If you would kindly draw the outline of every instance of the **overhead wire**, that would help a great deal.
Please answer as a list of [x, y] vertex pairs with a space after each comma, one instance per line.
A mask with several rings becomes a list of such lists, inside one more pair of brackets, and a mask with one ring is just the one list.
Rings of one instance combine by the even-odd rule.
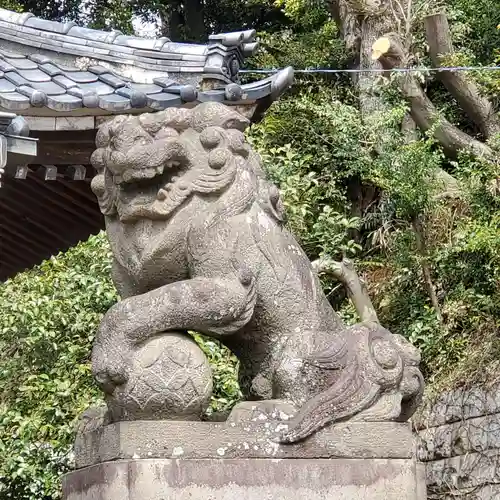
[[[468, 71], [500, 71], [500, 66], [453, 66], [449, 67], [435, 67], [431, 68], [425, 67], [397, 68], [390, 69], [376, 68], [337, 69], [327, 68], [316, 68], [294, 69], [294, 73], [305, 74], [314, 74], [347, 73], [393, 73], [391, 72], [406, 73], [445, 72]], [[282, 68], [262, 68], [258, 69], [241, 69], [239, 73], [256, 74], [271, 74], [276, 73], [282, 70]]]

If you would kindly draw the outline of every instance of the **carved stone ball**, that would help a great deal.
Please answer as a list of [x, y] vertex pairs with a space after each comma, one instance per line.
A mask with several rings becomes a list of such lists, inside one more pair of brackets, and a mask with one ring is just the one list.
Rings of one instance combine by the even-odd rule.
[[131, 373], [126, 384], [117, 387], [112, 396], [108, 396], [107, 403], [113, 420], [156, 420], [165, 419], [188, 420], [199, 420], [209, 404], [212, 392], [212, 373], [207, 358], [192, 338], [185, 334], [169, 332], [153, 338], [140, 347], [134, 354]]

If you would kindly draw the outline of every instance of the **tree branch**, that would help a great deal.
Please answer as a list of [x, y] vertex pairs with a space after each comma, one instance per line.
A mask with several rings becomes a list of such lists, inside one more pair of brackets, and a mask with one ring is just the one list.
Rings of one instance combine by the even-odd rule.
[[[410, 73], [401, 75], [400, 82], [400, 89], [410, 105], [410, 112], [415, 122], [422, 131], [432, 131], [433, 135], [442, 145], [449, 156], [456, 157], [459, 151], [464, 150], [472, 151], [476, 156], [486, 158], [493, 162], [495, 158], [493, 151], [485, 144], [473, 138], [453, 125], [439, 113], [416, 80]], [[378, 60], [384, 69], [389, 71], [395, 68], [403, 66], [402, 62], [405, 58], [404, 52], [398, 34], [388, 34], [374, 42], [372, 49], [372, 58]]]
[[[489, 100], [481, 95], [477, 86], [464, 74], [457, 71], [443, 71], [436, 74], [469, 117], [479, 128], [483, 135], [487, 138], [500, 133], [500, 119]], [[437, 67], [441, 66], [444, 58], [454, 53], [447, 17], [443, 12], [426, 16], [425, 21], [426, 37], [432, 62]]]
[[360, 318], [361, 322], [366, 323], [375, 323], [380, 324], [374, 307], [365, 286], [361, 281], [354, 268], [352, 261], [344, 258], [341, 262], [335, 261], [327, 257], [322, 257], [311, 264], [318, 274], [327, 274], [333, 277], [342, 283]]

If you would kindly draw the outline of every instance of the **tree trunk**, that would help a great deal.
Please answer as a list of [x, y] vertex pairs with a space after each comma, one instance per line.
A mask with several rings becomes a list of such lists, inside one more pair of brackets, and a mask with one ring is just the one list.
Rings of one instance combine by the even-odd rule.
[[205, 41], [207, 33], [204, 21], [203, 8], [201, 0], [184, 0], [184, 14], [186, 37], [186, 41], [195, 42]]
[[[452, 95], [456, 99], [463, 110], [478, 127], [486, 139], [500, 132], [500, 120], [489, 100], [481, 95], [477, 87], [465, 74], [458, 71], [443, 71], [436, 74]], [[443, 12], [425, 17], [425, 25], [427, 42], [429, 46], [429, 51], [433, 64], [437, 67], [441, 66], [443, 59], [454, 53], [447, 18]]]
[[182, 28], [182, 18], [180, 12], [181, 6], [179, 1], [174, 1], [160, 10], [159, 15], [161, 23], [161, 35], [169, 38], [173, 41], [183, 41]]
[[443, 320], [439, 302], [437, 296], [434, 285], [432, 280], [431, 271], [428, 260], [428, 256], [427, 247], [425, 241], [425, 234], [420, 216], [415, 216], [412, 221], [412, 225], [414, 230], [416, 241], [417, 251], [420, 257], [422, 271], [423, 273], [425, 287], [426, 289], [432, 305], [435, 311], [438, 321], [442, 324]]

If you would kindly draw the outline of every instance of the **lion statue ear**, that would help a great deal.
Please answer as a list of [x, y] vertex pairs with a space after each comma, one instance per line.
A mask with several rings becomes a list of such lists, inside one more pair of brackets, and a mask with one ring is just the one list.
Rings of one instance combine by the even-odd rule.
[[282, 202], [278, 188], [275, 185], [261, 179], [259, 183], [260, 184], [259, 189], [260, 193], [259, 199], [259, 203], [266, 213], [281, 224], [286, 223], [286, 214], [284, 206]]
[[199, 133], [208, 127], [219, 127], [223, 129], [235, 129], [243, 132], [250, 124], [249, 120], [239, 113], [218, 102], [205, 102], [193, 108], [190, 118], [190, 126]]

